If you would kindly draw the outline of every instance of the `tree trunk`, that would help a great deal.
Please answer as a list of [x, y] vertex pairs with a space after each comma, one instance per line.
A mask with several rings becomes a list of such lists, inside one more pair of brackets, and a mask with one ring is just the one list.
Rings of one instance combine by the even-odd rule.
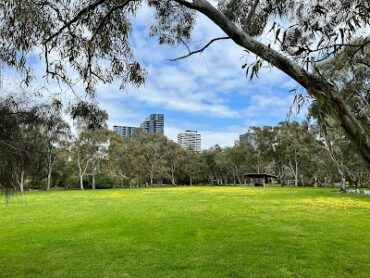
[[290, 168], [294, 175], [295, 180], [294, 181], [294, 186], [297, 187], [298, 187], [298, 173], [297, 162], [295, 162], [295, 166], [293, 168], [292, 162], [289, 158], [289, 162]]
[[360, 188], [360, 181], [358, 177], [356, 180], [355, 178], [355, 185], [356, 189]]
[[[51, 156], [50, 152], [49, 152], [48, 157], [48, 168], [47, 183], [47, 189], [45, 190], [49, 191], [51, 186]], [[49, 150], [49, 149], [48, 147], [48, 152]]]
[[171, 182], [172, 186], [176, 186], [175, 175], [174, 174], [175, 170], [173, 166], [171, 168]]
[[80, 184], [80, 189], [83, 190], [84, 190], [83, 179], [83, 174], [84, 174], [82, 170], [80, 158], [80, 154], [78, 151], [77, 158], [77, 162], [79, 170]]
[[83, 179], [83, 177], [80, 173], [80, 189], [83, 190], [84, 190]]
[[192, 177], [189, 177], [190, 181], [190, 186], [192, 186]]
[[96, 175], [98, 171], [97, 164], [97, 162], [95, 161], [93, 161], [92, 176], [92, 189], [95, 190], [96, 188]]
[[280, 179], [281, 186], [282, 188], [285, 184], [285, 172], [284, 170], [285, 166], [281, 166]]
[[24, 170], [22, 166], [22, 168], [20, 178], [20, 182], [19, 184], [20, 190], [23, 194], [24, 190]]
[[298, 176], [299, 175], [295, 174], [295, 185], [294, 183], [295, 187], [298, 187]]
[[236, 185], [236, 167], [233, 166], [232, 168], [233, 178], [233, 184]]
[[154, 176], [153, 169], [151, 169], [150, 172], [150, 183], [151, 187], [153, 184], [153, 180]]
[[48, 147], [48, 168], [47, 185], [47, 189], [45, 190], [49, 191], [51, 187], [51, 179], [52, 171], [55, 160], [55, 158], [53, 162], [53, 159], [52, 152], [50, 147]]
[[[330, 157], [334, 163], [336, 167], [341, 179], [340, 190], [342, 192], [346, 192], [345, 179], [344, 171], [342, 169], [344, 168], [339, 163], [336, 158], [334, 154], [334, 153], [331, 148], [328, 149], [330, 156]], [[325, 184], [326, 182], [327, 176], [326, 178], [325, 176]], [[330, 146], [329, 144], [328, 146]]]
[[237, 168], [236, 169], [236, 175], [238, 182], [238, 184], [242, 184], [242, 180], [241, 180], [239, 172]]
[[47, 181], [47, 191], [49, 191], [51, 187], [51, 171], [48, 172]]
[[342, 174], [341, 180], [340, 191], [342, 192], [346, 192], [346, 184], [345, 186], [346, 181], [344, 176]]
[[172, 175], [171, 180], [172, 185], [175, 186], [176, 186], [175, 178], [174, 175]]
[[316, 188], [318, 185], [318, 179], [315, 175], [314, 180], [313, 188], [314, 186]]
[[370, 171], [370, 141], [369, 136], [357, 120], [333, 86], [324, 79], [318, 76], [313, 75], [284, 55], [270, 47], [259, 42], [250, 36], [230, 20], [209, 2], [205, 0], [196, 0], [189, 2], [182, 0], [174, 0], [179, 3], [193, 9], [197, 10], [206, 16], [217, 25], [237, 44], [250, 51], [287, 74], [305, 88], [309, 94], [313, 96], [317, 101], [323, 104], [340, 123], [343, 129], [352, 142], [354, 143], [366, 166], [368, 171]]
[[297, 159], [297, 150], [295, 150], [295, 187], [298, 187], [298, 165], [299, 163]]
[[214, 183], [214, 179], [213, 175], [209, 175], [209, 181], [212, 186]]
[[92, 189], [95, 190], [96, 188], [96, 167], [93, 167], [92, 176]]

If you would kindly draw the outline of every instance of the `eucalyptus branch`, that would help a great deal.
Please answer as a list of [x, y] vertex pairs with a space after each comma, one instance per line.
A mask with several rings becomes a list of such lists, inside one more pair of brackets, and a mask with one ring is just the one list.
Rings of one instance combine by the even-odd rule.
[[244, 25], [250, 24], [255, 14], [257, 6], [258, 6], [259, 2], [259, 0], [255, 0], [253, 3], [251, 8], [244, 22]]
[[28, 153], [28, 151], [14, 146], [5, 142], [6, 141], [0, 140], [0, 143], [9, 147], [15, 150], [21, 151], [27, 153]]
[[196, 6], [193, 2], [189, 2], [185, 0], [173, 0], [176, 2], [184, 6], [189, 8], [194, 9], [196, 8]]
[[98, 26], [95, 30], [93, 34], [90, 39], [90, 42], [93, 41], [93, 40], [105, 23], [107, 19], [111, 16], [114, 11], [115, 13], [115, 11], [123, 8], [132, 1], [137, 1], [135, 0], [125, 0], [123, 3], [119, 4], [116, 5], [111, 8], [100, 22]]
[[90, 4], [77, 13], [77, 15], [63, 25], [58, 31], [54, 33], [45, 40], [44, 41], [43, 43], [46, 44], [48, 43], [63, 32], [66, 28], [68, 28], [74, 23], [78, 21], [83, 15], [99, 6], [100, 5], [107, 1], [108, 0], [96, 0], [96, 1]]
[[177, 61], [183, 59], [184, 59], [193, 55], [196, 54], [203, 52], [206, 49], [213, 43], [220, 40], [226, 40], [231, 38], [229, 37], [220, 37], [218, 38], [212, 39], [212, 40], [208, 42], [205, 46], [197, 50], [193, 51], [189, 51], [189, 53], [180, 57], [174, 59], [170, 59], [170, 61]]
[[310, 54], [311, 53], [322, 51], [328, 49], [334, 48], [335, 50], [333, 51], [338, 51], [340, 48], [347, 47], [362, 49], [363, 48], [369, 44], [370, 44], [370, 40], [365, 40], [363, 43], [359, 44], [336, 44], [330, 45], [315, 49], [311, 49], [308, 47], [307, 46], [307, 50]]

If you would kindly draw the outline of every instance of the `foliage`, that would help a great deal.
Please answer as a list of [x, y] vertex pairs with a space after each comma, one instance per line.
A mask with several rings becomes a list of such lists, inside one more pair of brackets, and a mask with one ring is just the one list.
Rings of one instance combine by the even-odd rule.
[[46, 127], [48, 126], [49, 112], [54, 110], [52, 104], [39, 104], [38, 99], [26, 94], [20, 93], [16, 96], [8, 95], [4, 95], [0, 97], [0, 174], [0, 188], [14, 188], [19, 187], [22, 191], [24, 187], [24, 176], [25, 172], [31, 173], [35, 179], [44, 166], [44, 161], [43, 156], [49, 144], [44, 144], [45, 140], [44, 133]]
[[[123, 89], [128, 83], [139, 87], [145, 80], [146, 73], [139, 61], [134, 57], [130, 42], [132, 23], [138, 10], [145, 5], [151, 7], [155, 15], [155, 22], [148, 23], [150, 35], [158, 37], [159, 43], [173, 45], [184, 44], [189, 52], [184, 58], [203, 51], [214, 42], [223, 39], [231, 39], [248, 53], [257, 56], [252, 66], [247, 63], [242, 66], [251, 77], [257, 76], [264, 63], [266, 62], [284, 72], [301, 85], [315, 102], [319, 103], [320, 112], [326, 111], [339, 122], [348, 138], [353, 142], [368, 168], [370, 164], [370, 139], [366, 129], [369, 124], [368, 109], [360, 109], [359, 102], [353, 98], [345, 103], [346, 97], [338, 94], [338, 85], [346, 78], [357, 78], [359, 73], [324, 75], [319, 72], [320, 62], [333, 57], [336, 66], [343, 64], [346, 69], [362, 64], [362, 76], [368, 76], [368, 56], [361, 54], [368, 48], [370, 41], [368, 36], [358, 36], [358, 29], [365, 30], [370, 25], [369, 0], [342, 0], [336, 1], [324, 0], [306, 1], [290, 0], [286, 1], [276, 0], [221, 0], [211, 3], [206, 0], [149, 0], [145, 1], [125, 0], [80, 0], [76, 1], [64, 0], [16, 0], [2, 1], [0, 3], [0, 62], [20, 70], [25, 76], [25, 83], [29, 85], [32, 78], [32, 68], [29, 57], [42, 56], [46, 65], [46, 76], [71, 85], [80, 78], [84, 84], [86, 93], [90, 96], [95, 96], [95, 87], [98, 82], [109, 83], [119, 80]], [[204, 47], [197, 51], [192, 51], [188, 45], [195, 22], [197, 12], [203, 14], [226, 33], [227, 37], [213, 39]], [[100, 121], [94, 105], [84, 102], [80, 102], [72, 108], [72, 116], [80, 115], [91, 116], [93, 125], [99, 125]], [[349, 95], [354, 90], [365, 92], [361, 81], [347, 89]], [[348, 50], [343, 55], [342, 50]]]
[[[251, 127], [247, 133], [248, 141], [239, 143], [232, 147], [222, 148], [217, 145], [201, 152], [186, 151], [163, 135], [150, 133], [138, 130], [131, 139], [124, 138], [103, 127], [91, 129], [83, 118], [77, 121], [75, 138], [69, 137], [69, 128], [60, 117], [43, 117], [43, 121], [37, 122], [33, 125], [28, 125], [26, 120], [13, 115], [11, 119], [20, 121], [15, 126], [6, 122], [11, 118], [7, 116], [3, 118], [3, 127], [9, 126], [10, 130], [4, 130], [1, 147], [4, 155], [1, 159], [2, 186], [22, 190], [26, 186], [34, 189], [57, 187], [73, 188], [79, 185], [80, 189], [90, 188], [133, 187], [161, 185], [193, 184], [197, 183], [221, 185], [226, 184], [244, 184], [243, 173], [267, 173], [277, 175], [281, 184], [308, 185], [342, 184], [343, 189], [346, 181], [357, 186], [369, 181], [369, 177], [357, 157], [352, 155], [353, 146], [335, 129], [325, 128], [326, 132], [315, 123], [283, 122], [276, 126]], [[12, 141], [4, 137], [13, 136]]]
[[98, 189], [106, 189], [113, 188], [114, 186], [114, 180], [113, 182], [112, 178], [105, 174], [101, 174], [97, 176], [96, 187]]
[[[145, 3], [155, 11], [155, 21], [149, 25], [149, 34], [158, 38], [160, 44], [178, 45], [190, 39], [192, 30], [196, 20], [194, 8], [198, 2], [205, 5], [207, 1], [195, 1], [195, 6], [186, 5], [185, 1], [168, 0], [162, 1], [155, 0], [137, 1], [100, 0], [100, 1], [87, 0], [71, 1], [13, 0], [0, 3], [0, 39], [1, 51], [0, 60], [9, 65], [22, 69], [29, 76], [28, 56], [30, 52], [39, 51], [45, 59], [48, 75], [68, 82], [72, 80], [67, 67], [72, 67], [80, 76], [84, 82], [88, 93], [92, 93], [98, 81], [110, 83], [117, 79], [121, 80], [121, 87], [125, 87], [126, 83], [137, 85], [143, 84], [146, 73], [134, 56], [129, 39], [132, 29], [132, 19]], [[310, 2], [291, 0], [287, 1], [267, 0], [244, 0], [240, 1], [230, 0], [220, 0], [216, 3], [220, 12], [249, 35], [255, 37], [265, 34], [268, 27], [281, 51], [304, 63], [313, 61], [311, 57], [318, 60], [337, 52], [350, 43], [357, 29], [369, 25], [368, 9], [370, 4], [366, 0], [346, 1], [318, 1]], [[355, 45], [360, 46], [369, 41], [362, 37]], [[59, 59], [48, 58], [55, 52], [59, 54]], [[273, 27], [269, 26], [270, 21], [274, 22]], [[287, 22], [286, 26], [280, 22]]]
[[[370, 112], [370, 69], [369, 64], [370, 58], [370, 47], [369, 45], [358, 51], [350, 48], [346, 48], [337, 54], [336, 58], [321, 64], [316, 68], [321, 74], [332, 81], [338, 89], [339, 94], [341, 94], [352, 111], [357, 120], [362, 123], [365, 130], [369, 133], [370, 131], [368, 123]], [[327, 105], [314, 101], [309, 110], [309, 115], [310, 119], [317, 119], [316, 135], [321, 143], [320, 147], [329, 154], [330, 158], [336, 166], [335, 171], [339, 173], [343, 179], [348, 179], [358, 184], [361, 182], [357, 172], [366, 171], [361, 164], [361, 158], [356, 151], [356, 145], [346, 137], [344, 132], [340, 128], [341, 123], [336, 120], [330, 113], [327, 113]], [[356, 172], [352, 169], [358, 169]]]
[[[368, 128], [368, 122], [370, 118], [370, 45], [368, 45], [359, 50], [350, 48], [346, 48], [338, 53], [335, 58], [321, 64], [317, 66], [317, 70], [322, 75], [329, 79], [337, 88], [340, 95], [345, 99], [346, 103], [351, 109], [357, 120], [363, 124], [364, 128]], [[311, 116], [315, 117], [319, 122], [322, 128], [322, 131], [325, 132], [325, 128], [335, 125], [339, 126], [339, 122], [335, 123], [335, 119], [327, 111], [328, 109], [327, 104], [319, 102], [314, 102], [310, 109]]]

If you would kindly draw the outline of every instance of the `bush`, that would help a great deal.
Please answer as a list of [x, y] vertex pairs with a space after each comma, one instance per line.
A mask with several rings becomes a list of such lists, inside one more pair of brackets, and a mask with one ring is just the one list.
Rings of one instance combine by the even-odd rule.
[[104, 189], [113, 188], [114, 186], [114, 180], [112, 178], [105, 174], [101, 174], [96, 177], [96, 189]]
[[[101, 174], [96, 176], [96, 189], [104, 189], [113, 188], [115, 183], [113, 179], [114, 178], [112, 178], [105, 174]], [[77, 176], [72, 175], [67, 178], [66, 183], [66, 188], [79, 188], [80, 184], [79, 177]], [[85, 190], [86, 189], [92, 189], [92, 179], [91, 175], [86, 175], [83, 181]]]
[[74, 188], [78, 188], [79, 186], [79, 177], [75, 175], [71, 175], [66, 178], [65, 183], [64, 185], [66, 189]]

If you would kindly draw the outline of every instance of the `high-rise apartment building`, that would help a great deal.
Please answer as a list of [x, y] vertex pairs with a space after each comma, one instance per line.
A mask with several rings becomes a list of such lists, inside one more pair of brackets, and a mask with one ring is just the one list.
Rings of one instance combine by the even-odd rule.
[[253, 146], [255, 146], [256, 141], [255, 143], [256, 138], [255, 133], [251, 131], [246, 132], [245, 134], [241, 134], [239, 137], [239, 142], [244, 143], [242, 142], [247, 143], [248, 143], [252, 145]]
[[122, 126], [114, 126], [112, 130], [116, 132], [120, 135], [129, 139], [132, 137], [135, 131], [141, 129], [146, 131], [150, 133], [158, 133], [163, 134], [164, 132], [164, 115], [162, 114], [152, 114], [147, 117], [140, 127]]
[[185, 132], [181, 133], [178, 134], [178, 142], [181, 147], [186, 150], [192, 150], [196, 152], [200, 152], [201, 150], [201, 134], [196, 131], [186, 130]]
[[141, 128], [146, 131], [152, 133], [158, 133], [163, 134], [164, 132], [164, 115], [162, 114], [152, 114], [148, 116], [141, 125]]
[[113, 131], [117, 132], [120, 135], [129, 139], [130, 139], [136, 130], [141, 129], [137, 127], [121, 126], [114, 126], [113, 129]]
[[[257, 140], [256, 129], [255, 127], [251, 127], [253, 128], [249, 128], [247, 132], [239, 136], [239, 143], [247, 143], [251, 145], [255, 148], [257, 143], [256, 140]], [[272, 127], [268, 126], [264, 126], [260, 128], [257, 129], [265, 132], [270, 132], [272, 131]]]

